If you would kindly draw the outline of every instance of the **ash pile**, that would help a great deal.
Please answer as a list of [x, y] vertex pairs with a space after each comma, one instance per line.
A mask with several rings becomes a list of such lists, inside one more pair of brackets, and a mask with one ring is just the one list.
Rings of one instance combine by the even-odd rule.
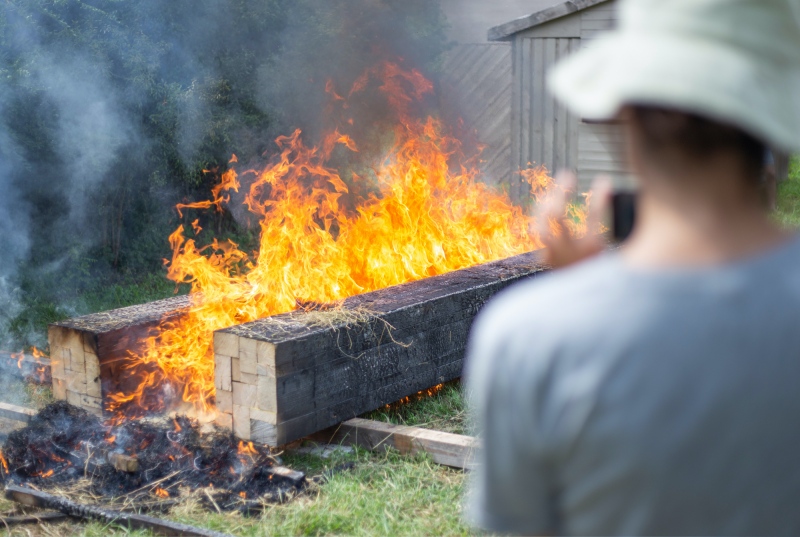
[[10, 434], [0, 456], [3, 484], [28, 486], [40, 490], [57, 491], [61, 494], [73, 490], [105, 498], [137, 502], [158, 501], [178, 503], [181, 499], [194, 495], [209, 509], [254, 513], [270, 503], [288, 501], [306, 487], [305, 475], [282, 466], [269, 447], [236, 439], [230, 432], [214, 428], [207, 431], [196, 421], [186, 417], [164, 418], [157, 420], [133, 420], [117, 425], [108, 424], [98, 417], [60, 400], [41, 410], [26, 427]]

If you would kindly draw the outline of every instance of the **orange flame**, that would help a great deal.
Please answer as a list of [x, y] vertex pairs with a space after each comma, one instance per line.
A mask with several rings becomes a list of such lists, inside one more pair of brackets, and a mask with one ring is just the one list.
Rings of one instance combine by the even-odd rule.
[[159, 487], [155, 487], [154, 494], [161, 498], [169, 498], [170, 496], [169, 492]]
[[[433, 91], [433, 85], [416, 70], [406, 70], [389, 61], [368, 71], [354, 83], [346, 99], [336, 92], [332, 81], [325, 86], [335, 105], [342, 107], [342, 125], [329, 131], [318, 146], [307, 146], [299, 130], [275, 140], [280, 153], [261, 169], [229, 168], [212, 192], [212, 200], [179, 205], [177, 209], [223, 207], [245, 179], [249, 186], [243, 205], [259, 220], [260, 248], [255, 256], [242, 251], [235, 242], [214, 240], [210, 245], [200, 247], [181, 225], [169, 238], [173, 251], [167, 276], [173, 281], [192, 284], [192, 307], [180, 320], [162, 323], [157, 334], [146, 340], [146, 349], [125, 366], [140, 381], [137, 390], [109, 395], [106, 407], [121, 416], [165, 410], [160, 388], [165, 382], [182, 391], [182, 399], [202, 411], [213, 411], [214, 387], [213, 331], [296, 309], [299, 304], [328, 304], [350, 296], [432, 276], [527, 252], [542, 246], [533, 229], [534, 220], [506, 196], [478, 181], [477, 158], [463, 157], [461, 144], [436, 117], [413, 117], [413, 106]], [[359, 163], [345, 175], [330, 164], [355, 157], [357, 132], [343, 116], [349, 100], [374, 85], [397, 114], [393, 144], [384, 148], [378, 163], [367, 161], [364, 152], [358, 153]], [[542, 167], [522, 172], [535, 198], [552, 186], [552, 181]], [[582, 234], [583, 209], [572, 209], [576, 218], [575, 234]]]
[[238, 445], [238, 453], [244, 455], [251, 455], [249, 456], [257, 455], [258, 453], [254, 446], [253, 442], [246, 442], [240, 441]]
[[0, 464], [2, 464], [2, 467], [5, 473], [8, 473], [8, 465], [7, 461], [2, 452], [2, 450], [0, 450]]

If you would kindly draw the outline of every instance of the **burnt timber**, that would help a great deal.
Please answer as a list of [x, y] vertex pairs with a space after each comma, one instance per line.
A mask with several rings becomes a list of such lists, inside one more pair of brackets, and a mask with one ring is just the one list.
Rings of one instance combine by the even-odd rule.
[[[136, 351], [153, 329], [161, 322], [179, 317], [190, 305], [190, 296], [180, 296], [158, 301], [75, 318], [50, 325], [48, 335], [51, 356], [50, 367], [54, 399], [66, 401], [101, 416], [104, 392], [106, 388], [101, 381], [112, 382], [120, 377], [117, 373], [117, 369], [129, 351]], [[121, 387], [114, 385], [107, 388], [118, 392]]]
[[[238, 437], [275, 446], [286, 444], [384, 405], [461, 376], [465, 348], [472, 321], [485, 302], [507, 286], [546, 270], [537, 252], [511, 258], [376, 291], [347, 299], [339, 310], [331, 312], [295, 312], [263, 319], [216, 332], [214, 337], [218, 424], [232, 429]], [[369, 312], [355, 320], [348, 319], [348, 312]]]
[[25, 487], [14, 485], [7, 485], [5, 491], [6, 499], [28, 506], [55, 510], [75, 518], [89, 519], [132, 529], [146, 529], [158, 535], [165, 535], [195, 537], [224, 537], [228, 535], [221, 533], [139, 514], [112, 510], [98, 506], [77, 503], [66, 498]]

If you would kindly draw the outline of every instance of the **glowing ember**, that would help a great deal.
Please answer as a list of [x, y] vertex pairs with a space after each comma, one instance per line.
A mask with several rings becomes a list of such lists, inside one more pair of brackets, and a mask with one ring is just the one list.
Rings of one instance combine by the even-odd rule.
[[[244, 183], [249, 186], [243, 202], [260, 227], [259, 253], [249, 254], [230, 241], [200, 247], [193, 238], [201, 229], [195, 220], [190, 230], [182, 226], [169, 237], [173, 252], [168, 274], [172, 281], [192, 284], [192, 308], [183, 318], [162, 324], [141, 355], [133, 356], [126, 368], [140, 382], [137, 390], [109, 395], [107, 408], [121, 417], [163, 410], [177, 403], [164, 396], [171, 391], [200, 411], [213, 411], [214, 394], [213, 331], [296, 309], [299, 304], [328, 304], [355, 295], [508, 257], [539, 248], [541, 244], [533, 230], [533, 219], [503, 194], [496, 192], [477, 180], [476, 159], [461, 155], [461, 145], [435, 117], [413, 117], [412, 106], [433, 93], [433, 85], [416, 70], [408, 71], [393, 63], [384, 63], [361, 76], [347, 92], [337, 93], [331, 81], [326, 86], [334, 116], [341, 116], [338, 127], [332, 128], [317, 147], [306, 145], [299, 130], [276, 140], [280, 153], [261, 169], [232, 168], [223, 174], [209, 201], [179, 205], [178, 210], [221, 208]], [[359, 145], [374, 143], [373, 139], [360, 140], [348, 104], [370, 89], [382, 94], [397, 116], [392, 143], [383, 148], [380, 162], [365, 161]], [[553, 185], [543, 167], [523, 171], [534, 201]], [[582, 209], [570, 208], [576, 234], [584, 233]], [[339, 165], [346, 173], [332, 166], [345, 161], [357, 164]]]

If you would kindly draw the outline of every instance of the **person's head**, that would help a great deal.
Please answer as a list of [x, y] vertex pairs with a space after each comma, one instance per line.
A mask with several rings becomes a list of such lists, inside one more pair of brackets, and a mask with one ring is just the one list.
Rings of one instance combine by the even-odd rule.
[[628, 164], [640, 181], [669, 181], [675, 187], [681, 186], [682, 180], [697, 181], [699, 176], [709, 176], [712, 170], [723, 170], [727, 181], [736, 182], [746, 189], [755, 190], [761, 178], [766, 150], [765, 143], [736, 126], [719, 122], [696, 114], [668, 108], [645, 105], [626, 105], [620, 114], [620, 118], [626, 127], [626, 150]]

